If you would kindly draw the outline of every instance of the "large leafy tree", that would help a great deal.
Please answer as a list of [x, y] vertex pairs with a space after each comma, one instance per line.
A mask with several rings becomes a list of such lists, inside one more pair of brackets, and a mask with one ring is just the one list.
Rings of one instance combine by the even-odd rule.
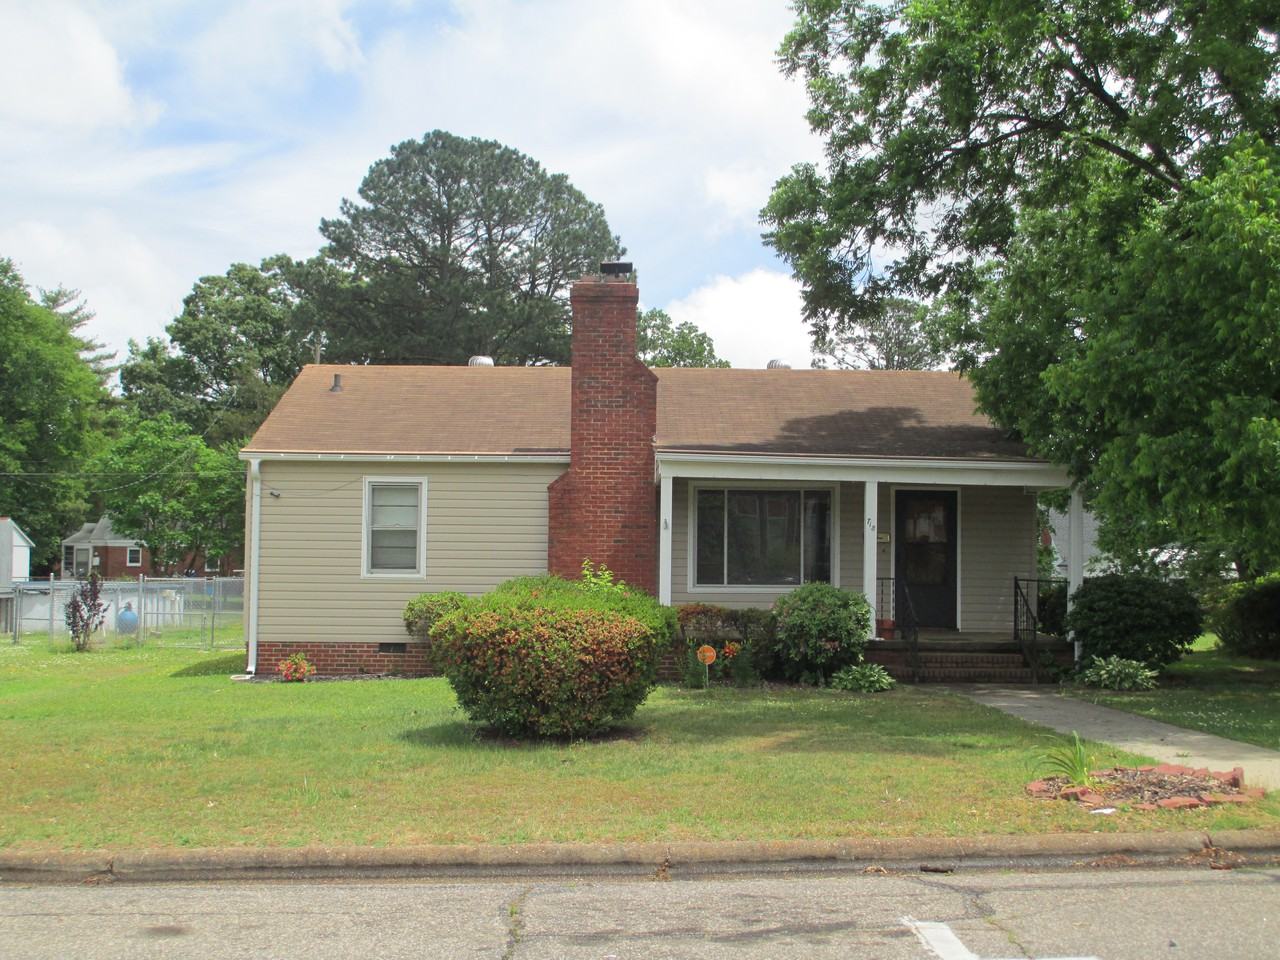
[[128, 413], [118, 425], [118, 435], [98, 453], [92, 464], [93, 473], [102, 479], [95, 493], [118, 533], [147, 543], [154, 561], [169, 572], [184, 572], [176, 568], [190, 552], [203, 552], [210, 556], [222, 556], [239, 548], [243, 540], [244, 512], [244, 467], [237, 457], [234, 443], [210, 448], [202, 439], [165, 413], [149, 419]]
[[35, 541], [34, 566], [45, 566], [55, 557], [59, 540], [82, 519], [87, 493], [84, 460], [97, 441], [107, 395], [93, 367], [80, 355], [85, 342], [73, 332], [74, 326], [32, 296], [11, 260], [0, 259], [0, 515], [10, 515]]
[[812, 101], [811, 122], [827, 141], [827, 168], [798, 167], [778, 184], [764, 213], [768, 236], [805, 284], [806, 314], [818, 330], [843, 331], [875, 313], [889, 296], [908, 295], [934, 301], [961, 366], [972, 374], [982, 406], [1040, 453], [1070, 465], [1108, 515], [1122, 517], [1146, 544], [1220, 544], [1246, 573], [1280, 564], [1280, 467], [1275, 440], [1279, 386], [1273, 340], [1280, 321], [1273, 278], [1280, 272], [1275, 175], [1280, 124], [1280, 11], [1261, 0], [1079, 0], [1049, 5], [1022, 0], [863, 3], [803, 0], [782, 52], [787, 70], [805, 76]]
[[489, 354], [501, 363], [567, 362], [569, 338], [568, 289], [573, 280], [623, 252], [599, 205], [588, 200], [564, 175], [547, 173], [535, 160], [496, 142], [435, 131], [393, 147], [391, 156], [373, 164], [359, 189], [359, 200], [343, 200], [339, 217], [322, 221], [321, 232], [329, 242], [321, 255], [326, 264], [310, 264], [304, 275], [309, 297], [321, 314], [328, 339], [326, 354], [331, 360], [394, 363], [465, 363], [470, 355]]
[[926, 305], [899, 298], [890, 298], [882, 303], [879, 312], [836, 330], [829, 327], [820, 327], [815, 331], [814, 350], [814, 366], [821, 369], [830, 366], [845, 369], [904, 370], [925, 370], [938, 367], [947, 359], [928, 323], [928, 311]]
[[182, 312], [167, 327], [169, 342], [151, 337], [144, 346], [131, 342], [129, 355], [120, 372], [124, 401], [137, 413], [147, 418], [169, 413], [214, 445], [248, 436], [259, 425], [304, 363], [318, 354], [323, 335], [295, 287], [297, 265], [287, 257], [279, 256], [264, 260], [260, 266], [235, 263], [223, 274], [201, 277], [184, 300]]
[[687, 321], [676, 324], [665, 311], [655, 308], [639, 312], [637, 327], [637, 352], [642, 361], [652, 367], [729, 367], [729, 362], [717, 357], [712, 338], [693, 324]]

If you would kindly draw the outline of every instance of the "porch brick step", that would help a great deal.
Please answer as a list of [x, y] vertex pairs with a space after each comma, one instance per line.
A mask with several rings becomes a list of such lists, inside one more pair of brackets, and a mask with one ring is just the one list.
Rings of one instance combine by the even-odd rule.
[[[995, 683], [1030, 684], [1033, 680], [1032, 671], [1027, 667], [1006, 668], [958, 666], [940, 667], [923, 666], [919, 675], [918, 682], [925, 683]], [[903, 682], [911, 682], [911, 670], [905, 666], [894, 666], [885, 668], [896, 679]]]
[[958, 654], [921, 652], [919, 660], [922, 666], [953, 667], [976, 667], [1021, 668], [1025, 666], [1022, 654]]

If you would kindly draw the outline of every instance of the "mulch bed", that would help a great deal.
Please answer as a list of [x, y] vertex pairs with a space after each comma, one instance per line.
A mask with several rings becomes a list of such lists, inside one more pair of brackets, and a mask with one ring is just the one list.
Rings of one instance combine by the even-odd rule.
[[1216, 772], [1171, 764], [1133, 768], [1117, 767], [1106, 770], [1093, 771], [1090, 786], [1074, 786], [1066, 777], [1052, 777], [1034, 781], [1026, 786], [1028, 794], [1039, 799], [1062, 799], [1077, 802], [1090, 809], [1101, 809], [1123, 806], [1134, 810], [1187, 809], [1223, 804], [1243, 804], [1262, 798], [1263, 789], [1244, 787], [1244, 770], [1238, 766], [1229, 772]]

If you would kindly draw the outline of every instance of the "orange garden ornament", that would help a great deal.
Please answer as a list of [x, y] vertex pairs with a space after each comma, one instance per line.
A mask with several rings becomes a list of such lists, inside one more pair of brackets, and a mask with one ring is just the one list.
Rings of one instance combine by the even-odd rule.
[[696, 654], [698, 661], [704, 665], [704, 689], [709, 693], [710, 688], [709, 677], [709, 667], [716, 659], [716, 652], [713, 646], [705, 644], [697, 649]]

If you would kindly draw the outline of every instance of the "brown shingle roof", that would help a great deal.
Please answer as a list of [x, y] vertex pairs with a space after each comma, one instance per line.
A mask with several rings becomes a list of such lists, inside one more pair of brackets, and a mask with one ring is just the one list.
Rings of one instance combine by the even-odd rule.
[[[1029, 459], [1025, 449], [975, 411], [971, 385], [954, 373], [924, 371], [838, 371], [699, 369], [658, 369], [658, 446], [660, 450], [723, 453], [975, 459]], [[570, 369], [563, 367], [518, 368], [307, 365], [245, 450], [252, 452], [567, 455], [569, 442]], [[334, 373], [342, 374], [342, 392], [329, 392]]]

